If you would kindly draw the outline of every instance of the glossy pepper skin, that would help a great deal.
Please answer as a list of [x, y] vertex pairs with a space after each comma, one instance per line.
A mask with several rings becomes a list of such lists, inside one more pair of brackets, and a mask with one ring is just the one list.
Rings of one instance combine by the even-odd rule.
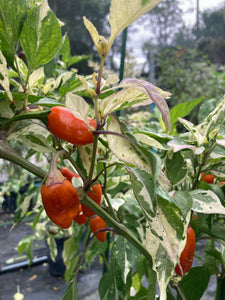
[[202, 180], [210, 184], [212, 184], [214, 181], [214, 175], [212, 174], [206, 174], [205, 176], [203, 172], [201, 172], [201, 176]]
[[[103, 229], [107, 226], [106, 225], [105, 221], [101, 218], [98, 216], [96, 215], [92, 217], [89, 222], [90, 226], [92, 232], [95, 233], [99, 230]], [[106, 231], [103, 231], [98, 233], [97, 232], [96, 236], [99, 241], [104, 242], [106, 238]]]
[[[92, 188], [87, 193], [88, 197], [89, 197], [100, 206], [101, 205], [102, 191], [101, 184], [99, 183], [97, 183], [92, 186]], [[96, 214], [94, 212], [88, 207], [84, 204], [81, 204], [82, 208], [82, 210], [85, 216], [90, 217]]]
[[[80, 146], [92, 143], [94, 142], [93, 134], [89, 126], [82, 120], [78, 118], [66, 108], [59, 106], [51, 107], [51, 111], [48, 116], [48, 128], [52, 134], [61, 139], [71, 143], [77, 146]], [[96, 127], [96, 123], [93, 119], [89, 118], [89, 124], [95, 131]]]
[[[190, 271], [190, 270], [192, 266], [195, 249], [195, 233], [191, 226], [189, 227], [187, 231], [187, 235], [186, 244], [184, 249], [181, 254], [180, 259], [180, 266], [177, 263], [175, 270], [175, 272], [178, 274], [176, 275], [182, 276]], [[179, 267], [181, 266], [181, 268]]]
[[86, 224], [87, 218], [84, 214], [83, 215], [82, 209], [80, 204], [79, 206], [79, 210], [78, 214], [74, 217], [74, 221], [80, 225], [84, 224], [85, 222]]
[[60, 170], [63, 176], [65, 177], [70, 181], [72, 181], [73, 176], [74, 177], [79, 178], [79, 175], [75, 173], [68, 168], [66, 167], [62, 167]]
[[42, 200], [45, 210], [48, 216], [52, 221], [54, 223], [59, 226], [63, 229], [69, 228], [71, 226], [73, 219], [79, 212], [79, 196], [77, 191], [70, 181], [66, 179], [62, 182], [56, 183], [49, 185], [42, 184], [41, 191]]
[[[102, 188], [100, 183], [97, 183], [92, 186], [92, 188], [87, 193], [88, 197], [89, 197], [100, 206], [101, 204], [102, 192]], [[69, 169], [66, 167], [62, 167], [60, 170], [64, 177], [65, 176], [68, 180], [72, 181], [73, 176], [74, 177], [78, 178], [80, 176]], [[81, 204], [81, 208], [83, 213], [86, 217], [90, 217], [96, 214], [95, 213], [94, 211], [93, 211], [88, 207], [84, 204]]]

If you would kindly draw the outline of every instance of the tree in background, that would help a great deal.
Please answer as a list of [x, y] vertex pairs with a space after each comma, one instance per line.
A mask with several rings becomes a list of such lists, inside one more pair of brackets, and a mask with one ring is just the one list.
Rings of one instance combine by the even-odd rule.
[[[89, 38], [89, 34], [85, 27], [83, 23], [83, 16], [86, 16], [90, 21], [94, 23], [98, 31], [102, 33], [105, 37], [109, 35], [109, 27], [107, 22], [106, 17], [109, 11], [110, 0], [67, 0], [65, 6], [65, 1], [61, 0], [53, 1], [55, 0], [50, 0], [49, 4], [57, 16], [61, 21], [65, 23], [63, 29], [63, 33], [68, 32], [70, 37], [71, 52], [76, 55], [89, 55], [91, 58], [96, 59], [96, 50], [94, 50], [93, 43]], [[91, 72], [88, 66], [86, 61], [82, 61], [78, 66], [79, 71], [86, 74]]]
[[199, 31], [199, 35], [200, 37], [198, 43], [198, 48], [207, 54], [209, 58], [213, 63], [225, 65], [225, 4], [213, 11], [204, 11], [201, 17], [202, 21]]
[[179, 0], [166, 0], [163, 1], [151, 11], [147, 14], [148, 18], [147, 20], [148, 26], [154, 34], [154, 41], [158, 46], [163, 47], [170, 45], [173, 37], [176, 32], [182, 27], [184, 23], [182, 17], [182, 11], [179, 5]]

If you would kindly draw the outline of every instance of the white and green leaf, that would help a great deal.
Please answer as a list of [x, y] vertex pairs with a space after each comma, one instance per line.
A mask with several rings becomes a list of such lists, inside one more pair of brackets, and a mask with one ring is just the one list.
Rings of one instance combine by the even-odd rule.
[[[146, 94], [139, 90], [131, 87], [131, 88], [124, 89], [117, 92], [99, 101], [99, 109], [102, 116], [104, 116], [116, 111], [131, 107], [132, 106], [136, 104], [142, 104], [140, 103], [150, 98], [146, 95]], [[148, 102], [152, 104], [152, 101]]]
[[8, 71], [6, 59], [5, 58], [1, 51], [0, 52], [0, 85], [3, 87], [7, 94], [11, 102], [15, 101], [13, 99], [13, 98], [12, 94], [10, 90], [10, 83], [8, 75]]
[[213, 191], [209, 190], [205, 190], [197, 189], [199, 190], [194, 190], [189, 192], [193, 199], [193, 205], [192, 209], [197, 212], [207, 214], [225, 214], [225, 208], [221, 203], [220, 199], [219, 198]]
[[65, 101], [66, 107], [78, 118], [85, 121], [87, 124], [87, 120], [89, 111], [89, 106], [85, 100], [80, 96], [77, 95], [70, 92], [66, 94]]
[[120, 32], [122, 31], [136, 20], [141, 16], [149, 11], [154, 8], [157, 4], [161, 2], [161, 0], [119, 0], [121, 1], [116, 0], [112, 0], [111, 3], [109, 21], [111, 29], [111, 34], [109, 38], [109, 47], [111, 48], [113, 42]]
[[123, 133], [121, 129], [120, 123], [114, 118], [112, 118], [109, 122], [108, 126], [107, 128], [109, 132], [116, 133], [114, 134], [107, 134], [107, 139], [109, 147], [113, 154], [122, 161], [135, 166], [146, 171], [151, 172], [151, 167], [149, 163], [145, 160], [143, 158], [134, 147], [130, 141], [126, 138], [126, 136], [123, 137]]

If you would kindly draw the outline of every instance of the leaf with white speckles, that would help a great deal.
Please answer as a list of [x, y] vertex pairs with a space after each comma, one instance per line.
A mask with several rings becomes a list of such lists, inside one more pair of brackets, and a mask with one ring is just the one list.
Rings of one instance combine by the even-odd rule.
[[200, 190], [195, 190], [190, 192], [191, 197], [192, 195], [193, 201], [193, 205], [192, 209], [197, 212], [201, 213], [210, 214], [225, 214], [225, 206], [224, 208], [220, 201], [220, 200], [216, 194], [213, 191], [209, 190], [204, 190], [198, 189]]

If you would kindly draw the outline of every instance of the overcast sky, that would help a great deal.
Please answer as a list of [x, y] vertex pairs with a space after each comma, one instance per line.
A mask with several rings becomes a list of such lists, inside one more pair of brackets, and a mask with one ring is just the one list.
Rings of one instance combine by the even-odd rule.
[[[189, 24], [194, 24], [196, 19], [196, 6], [197, 0], [183, 0], [179, 2], [182, 3], [181, 7], [185, 13], [185, 19], [188, 25]], [[208, 10], [212, 10], [218, 7], [223, 4], [224, 4], [224, 0], [199, 0], [199, 7], [200, 11]], [[188, 12], [188, 11], [192, 9], [193, 9], [192, 11]]]
[[[142, 53], [142, 46], [145, 41], [150, 39], [151, 34], [149, 30], [142, 23], [142, 26], [138, 26], [139, 28], [137, 31], [133, 32], [132, 28], [128, 29], [128, 36], [127, 49], [130, 50], [132, 49], [132, 55], [134, 55], [137, 59], [139, 63], [143, 63], [145, 60]], [[187, 26], [191, 26], [195, 24], [196, 22], [196, 6], [197, 0], [180, 0], [180, 4], [182, 9], [184, 13], [184, 19]], [[199, 0], [199, 8], [201, 12], [205, 10], [213, 10], [223, 4], [224, 4], [224, 0]]]

